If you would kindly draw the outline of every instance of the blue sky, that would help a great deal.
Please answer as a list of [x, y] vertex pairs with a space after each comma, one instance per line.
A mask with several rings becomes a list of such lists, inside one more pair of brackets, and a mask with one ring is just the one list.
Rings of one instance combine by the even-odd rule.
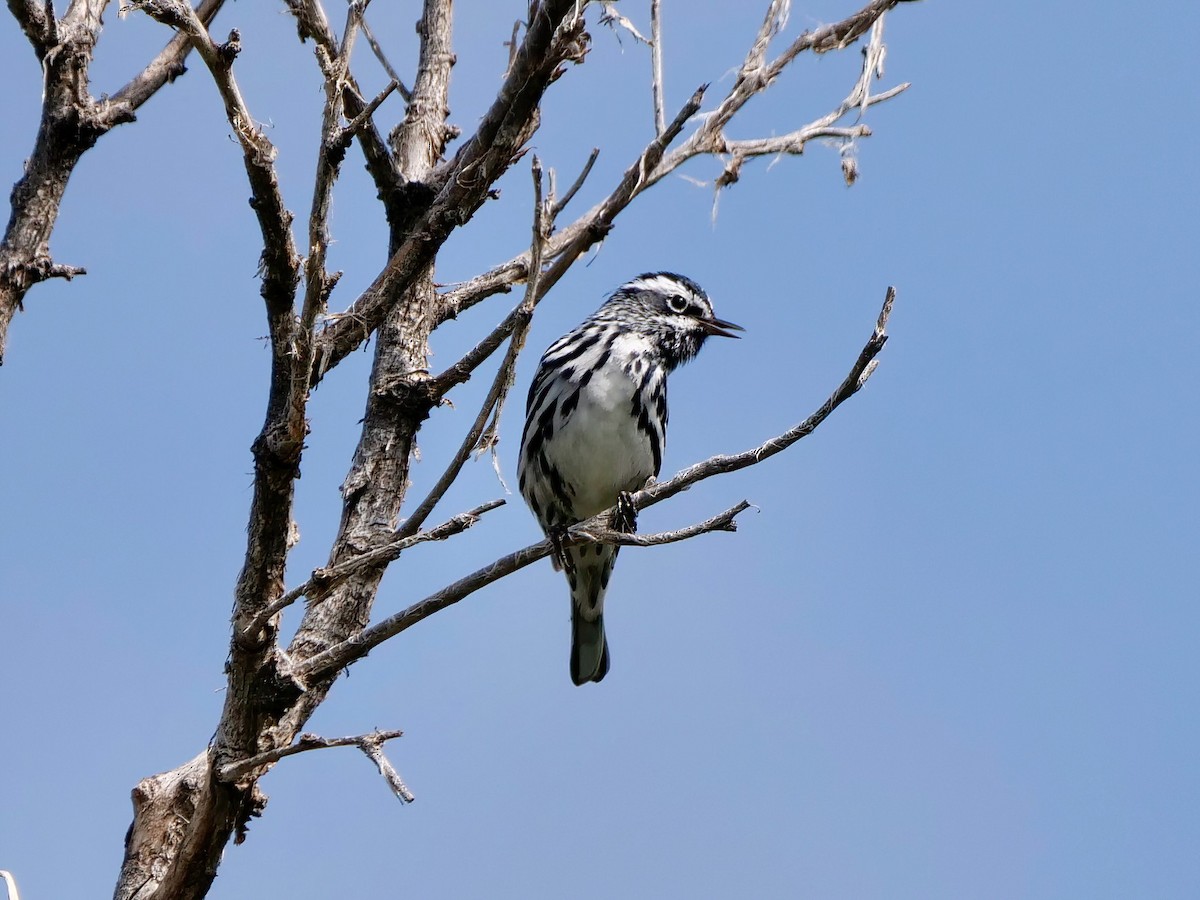
[[[739, 533], [622, 555], [608, 598], [613, 670], [603, 684], [577, 690], [569, 682], [566, 584], [546, 563], [521, 572], [385, 644], [340, 682], [309, 728], [330, 736], [402, 727], [389, 753], [418, 799], [401, 808], [361, 754], [336, 749], [285, 760], [262, 783], [272, 800], [244, 846], [229, 849], [210, 897], [367, 895], [428, 897], [1179, 898], [1200, 896], [1195, 549], [1198, 521], [1195, 319], [1198, 107], [1189, 67], [1200, 11], [1173, 1], [1142, 22], [1123, 5], [923, 3], [889, 15], [886, 85], [910, 80], [908, 93], [868, 112], [859, 184], [843, 186], [836, 149], [812, 144], [802, 158], [748, 164], [711, 222], [711, 191], [672, 177], [632, 207], [588, 265], [577, 266], [539, 311], [517, 382], [522, 394], [539, 352], [633, 273], [668, 267], [696, 277], [746, 339], [712, 345], [673, 379], [666, 473], [716, 452], [740, 450], [805, 417], [842, 379], [868, 335], [888, 283], [899, 289], [889, 343], [871, 383], [811, 437], [771, 463], [703, 485], [643, 515], [642, 529], [677, 527], [749, 498]], [[26, 898], [105, 896], [116, 878], [136, 780], [180, 764], [205, 746], [219, 714], [232, 585], [241, 562], [252, 469], [249, 446], [261, 422], [268, 360], [255, 270], [259, 249], [238, 152], [200, 64], [86, 156], [72, 180], [52, 247], [57, 261], [89, 268], [87, 278], [37, 287], [14, 324], [0, 382], [0, 867], [16, 873]], [[646, 50], [596, 27], [591, 56], [552, 87], [534, 149], [569, 181], [596, 145], [602, 153], [574, 211], [601, 198], [652, 132]], [[242, 29], [238, 75], [251, 110], [271, 127], [287, 201], [304, 218], [322, 97], [314, 63], [278, 4], [231, 3], [213, 30]], [[302, 533], [288, 584], [325, 561], [362, 409], [369, 354], [357, 353], [316, 391], [296, 513]], [[701, 81], [719, 97], [758, 23], [743, 3], [664, 3], [668, 109], [677, 108]], [[386, 616], [472, 568], [540, 536], [516, 496], [464, 537], [409, 552], [383, 582], [376, 613]], [[470, 131], [497, 86], [511, 23], [526, 4], [460, 2], [451, 119]], [[854, 52], [800, 60], [732, 131], [739, 137], [784, 132], [832, 108], [851, 86], [859, 58]], [[346, 271], [332, 306], [345, 306], [377, 273], [386, 246], [381, 211], [353, 150], [334, 206], [332, 266]], [[440, 257], [439, 281], [460, 280], [521, 250], [528, 232], [529, 179], [524, 165]], [[36, 129], [40, 70], [15, 24], [0, 24], [0, 173], [15, 181]], [[115, 91], [164, 38], [159, 25], [111, 11], [93, 72], [93, 92]], [[468, 426], [486, 384], [472, 384], [427, 423], [414, 488], [420, 497]], [[415, 5], [374, 5], [371, 22], [403, 72], [413, 66]], [[501, 296], [436, 335], [435, 362], [449, 362], [511, 307]], [[440, 519], [503, 493], [486, 461], [473, 466], [434, 516]], [[794, 3], [788, 35], [850, 12], [853, 2]], [[513, 485], [520, 410], [506, 412], [499, 458]], [[363, 51], [357, 68], [371, 89], [384, 77]], [[711, 181], [720, 167], [700, 161], [684, 174]], [[642, 4], [621, 8], [644, 25]]]

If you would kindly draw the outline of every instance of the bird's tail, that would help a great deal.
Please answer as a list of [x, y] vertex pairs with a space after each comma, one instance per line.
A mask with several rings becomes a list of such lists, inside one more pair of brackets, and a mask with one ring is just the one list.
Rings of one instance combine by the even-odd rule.
[[579, 608], [573, 606], [572, 615], [572, 644], [570, 660], [570, 669], [571, 677], [575, 685], [581, 685], [587, 682], [600, 682], [609, 670], [610, 662], [602, 614], [590, 621], [585, 618]]
[[610, 659], [604, 628], [603, 607], [607, 584], [614, 564], [616, 546], [586, 545], [566, 550], [567, 574], [571, 589], [572, 611], [572, 644], [570, 660], [571, 679], [576, 685], [601, 681], [609, 671]]

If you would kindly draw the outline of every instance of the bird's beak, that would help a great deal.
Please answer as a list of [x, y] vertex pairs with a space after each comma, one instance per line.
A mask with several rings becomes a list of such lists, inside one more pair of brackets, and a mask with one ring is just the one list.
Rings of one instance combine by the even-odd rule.
[[698, 320], [701, 326], [707, 334], [732, 338], [739, 338], [739, 335], [731, 333], [735, 331], [740, 332], [746, 330], [740, 326], [724, 320], [714, 318], [712, 319], [702, 319]]

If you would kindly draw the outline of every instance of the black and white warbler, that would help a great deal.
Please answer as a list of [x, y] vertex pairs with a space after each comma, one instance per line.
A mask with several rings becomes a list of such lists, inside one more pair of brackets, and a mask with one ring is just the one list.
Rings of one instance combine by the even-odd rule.
[[[708, 296], [695, 281], [672, 272], [642, 274], [620, 287], [591, 317], [552, 344], [543, 355], [529, 392], [519, 463], [519, 489], [544, 531], [554, 540], [569, 526], [616, 505], [624, 493], [640, 490], [660, 470], [668, 420], [666, 381], [670, 372], [695, 356], [709, 335], [736, 337], [740, 327], [715, 317]], [[611, 545], [583, 544], [560, 549], [553, 562], [566, 570], [572, 601], [572, 647], [569, 670], [574, 684], [603, 680], [610, 666], [603, 621], [604, 596], [619, 547]]]

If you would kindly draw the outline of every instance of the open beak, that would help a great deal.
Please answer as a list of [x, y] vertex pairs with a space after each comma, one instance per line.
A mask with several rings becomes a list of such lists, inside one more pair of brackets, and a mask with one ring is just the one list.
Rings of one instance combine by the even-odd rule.
[[712, 319], [699, 319], [698, 321], [707, 334], [732, 338], [739, 338], [739, 335], [731, 333], [735, 331], [740, 332], [746, 330], [739, 325], [723, 320], [714, 318]]

